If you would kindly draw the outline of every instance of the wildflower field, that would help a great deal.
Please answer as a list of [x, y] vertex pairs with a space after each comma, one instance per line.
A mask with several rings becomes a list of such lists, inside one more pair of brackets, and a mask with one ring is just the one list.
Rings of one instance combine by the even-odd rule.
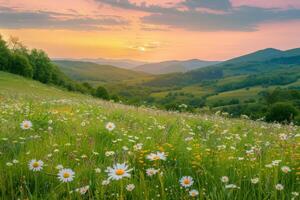
[[78, 94], [66, 92], [12, 75], [0, 72], [0, 195], [2, 199], [134, 199], [138, 200], [157, 199], [210, 199], [214, 200], [231, 199], [299, 199], [300, 183], [300, 128], [290, 125], [288, 126], [251, 121], [246, 119], [230, 119], [217, 115], [197, 115], [166, 112], [152, 109], [132, 107], [98, 100]]

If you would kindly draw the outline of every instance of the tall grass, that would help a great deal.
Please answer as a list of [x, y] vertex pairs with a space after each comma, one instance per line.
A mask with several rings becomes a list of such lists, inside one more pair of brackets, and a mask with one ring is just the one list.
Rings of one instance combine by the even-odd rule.
[[[300, 132], [298, 127], [275, 124], [269, 124], [240, 119], [228, 119], [215, 115], [199, 115], [181, 114], [126, 106], [94, 100], [90, 98], [78, 98], [64, 99], [51, 96], [51, 89], [48, 94], [40, 96], [34, 95], [14, 96], [3, 93], [0, 102], [0, 192], [2, 199], [156, 199], [244, 199], [300, 199], [296, 196], [300, 189]], [[133, 169], [130, 173], [132, 177], [119, 180], [110, 180], [108, 184], [104, 184], [108, 177], [105, 169], [123, 161]], [[75, 179], [68, 183], [61, 183], [57, 176], [58, 172], [57, 165], [72, 169], [75, 173]], [[42, 171], [35, 172], [29, 169], [28, 163], [33, 159], [42, 160], [44, 164]], [[146, 158], [149, 153], [164, 152], [167, 156], [166, 160], [151, 161]], [[185, 188], [180, 185], [179, 179], [184, 176], [191, 176], [194, 181], [193, 186]], [[20, 129], [20, 123], [24, 120], [30, 120], [33, 125], [31, 129], [27, 130]], [[159, 169], [159, 173], [149, 177], [145, 171], [150, 168]], [[105, 128], [106, 122], [112, 122], [117, 126], [113, 131], [109, 131]], [[197, 197], [191, 197], [189, 193], [193, 188], [200, 192]], [[82, 194], [76, 189], [89, 186], [87, 192]], [[134, 184], [135, 188], [131, 191], [126, 190], [127, 184]], [[281, 169], [285, 165], [291, 170], [286, 173]], [[223, 176], [228, 176], [229, 182], [220, 181]], [[283, 190], [276, 189], [276, 184], [282, 184]], [[137, 148], [137, 144], [142, 144], [142, 149]], [[254, 178], [258, 178], [258, 183], [253, 183]]]

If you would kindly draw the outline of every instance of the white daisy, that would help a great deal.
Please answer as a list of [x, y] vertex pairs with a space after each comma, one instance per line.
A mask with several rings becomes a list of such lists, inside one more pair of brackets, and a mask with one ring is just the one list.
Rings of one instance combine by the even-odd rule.
[[135, 185], [133, 184], [129, 184], [126, 186], [126, 190], [129, 191], [133, 191], [135, 189]]
[[123, 151], [128, 151], [130, 149], [126, 146], [124, 146], [122, 147]]
[[111, 182], [108, 180], [103, 180], [102, 183], [102, 185], [107, 185]]
[[76, 188], [78, 189], [74, 190], [82, 195], [87, 194], [85, 193], [89, 190], [90, 186], [88, 185], [80, 188]]
[[276, 190], [280, 191], [284, 189], [284, 186], [281, 184], [276, 184], [275, 186]]
[[252, 184], [257, 184], [259, 182], [259, 178], [252, 178], [251, 181]]
[[159, 169], [150, 168], [146, 170], [146, 174], [149, 176], [152, 176], [158, 173], [159, 171]]
[[195, 197], [199, 195], [199, 194], [198, 190], [192, 189], [194, 190], [189, 191], [189, 195], [193, 197]]
[[95, 168], [95, 173], [101, 173], [101, 169], [99, 168]]
[[20, 125], [21, 129], [26, 130], [31, 128], [32, 126], [32, 122], [28, 120], [24, 120]]
[[106, 151], [105, 154], [106, 158], [107, 157], [115, 155], [115, 152], [114, 151]]
[[188, 176], [184, 176], [179, 180], [181, 181], [179, 181], [182, 186], [186, 188], [192, 186], [194, 182], [192, 177]]
[[154, 153], [149, 153], [151, 154], [147, 155], [147, 159], [151, 160], [149, 161], [164, 160], [165, 161], [166, 160], [166, 156], [164, 152], [158, 152]]
[[15, 159], [12, 161], [14, 164], [18, 164], [19, 162], [19, 161]]
[[69, 182], [73, 181], [73, 180], [75, 176], [75, 172], [73, 170], [69, 169], [61, 169], [58, 174], [58, 179], [62, 182]]
[[287, 173], [291, 171], [291, 170], [288, 166], [284, 166], [282, 167], [281, 168], [282, 172]]
[[135, 151], [141, 150], [143, 146], [143, 144], [141, 143], [139, 143], [133, 146], [133, 147]]
[[41, 171], [43, 168], [44, 162], [40, 160], [32, 159], [29, 163], [28, 165], [30, 170], [33, 171]]
[[221, 180], [224, 184], [225, 183], [229, 182], [229, 178], [227, 176], [223, 176], [222, 178], [221, 176]]
[[5, 164], [9, 167], [13, 166], [13, 163], [9, 162], [8, 162]]
[[229, 184], [224, 186], [226, 187], [224, 188], [229, 189], [237, 189], [238, 187], [238, 189], [240, 188], [235, 185], [236, 184]]
[[60, 164], [55, 167], [55, 168], [59, 170], [63, 169], [64, 168], [63, 165]]
[[108, 180], [112, 179], [113, 180], [119, 180], [123, 178], [128, 177], [128, 179], [131, 175], [128, 173], [134, 169], [128, 169], [128, 165], [127, 165], [124, 163], [120, 164], [118, 163], [116, 164], [112, 167], [108, 167], [106, 171], [107, 172], [109, 177]]
[[273, 161], [272, 162], [273, 167], [274, 166], [278, 166], [281, 161], [282, 160], [275, 160]]
[[116, 127], [116, 125], [114, 123], [110, 122], [108, 122], [105, 127], [106, 127], [107, 130], [110, 131], [114, 130]]
[[300, 195], [299, 194], [298, 192], [292, 192], [292, 195], [296, 197]]

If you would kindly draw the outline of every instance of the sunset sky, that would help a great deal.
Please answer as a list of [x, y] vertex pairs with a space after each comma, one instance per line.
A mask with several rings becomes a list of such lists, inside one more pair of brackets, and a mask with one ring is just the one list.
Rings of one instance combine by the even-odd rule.
[[282, 49], [282, 50], [300, 47], [300, 0], [0, 0], [0, 32], [6, 39], [11, 35], [19, 37], [28, 47], [45, 49], [52, 58], [124, 58], [148, 61], [157, 61], [175, 59], [186, 59], [197, 58], [207, 60], [224, 60], [261, 49], [270, 47]]

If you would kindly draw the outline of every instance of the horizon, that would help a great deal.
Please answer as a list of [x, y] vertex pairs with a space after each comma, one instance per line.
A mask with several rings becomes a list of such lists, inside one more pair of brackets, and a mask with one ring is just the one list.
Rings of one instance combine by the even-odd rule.
[[270, 47], [265, 47], [267, 48], [259, 49], [255, 50], [244, 54], [236, 55], [233, 57], [228, 58], [224, 60], [207, 60], [199, 58], [181, 59], [177, 59], [163, 60], [153, 61], [139, 60], [127, 58], [113, 58], [95, 57], [88, 58], [86, 57], [79, 58], [63, 57], [50, 57], [51, 60], [77, 60], [79, 61], [90, 60], [88, 59], [93, 60], [101, 59], [111, 61], [126, 61], [141, 62], [145, 62], [149, 63], [153, 62], [159, 62], [178, 61], [183, 61], [196, 60], [212, 62], [225, 62], [229, 60], [243, 56], [260, 51], [271, 49], [282, 51], [286, 51], [300, 48], [300, 47], [293, 48], [289, 49], [282, 49]]
[[178, 0], [174, 1], [164, 0], [143, 1], [139, 0], [79, 0], [74, 3], [70, 0], [39, 1], [29, 0], [25, 2], [18, 0], [0, 0], [0, 4], [6, 6], [0, 6], [0, 32], [6, 39], [10, 36], [16, 36], [30, 48], [44, 49], [51, 58], [90, 59], [100, 58], [117, 60], [124, 59], [146, 62], [161, 62], [171, 60], [183, 60], [198, 59], [208, 61], [223, 61], [263, 49], [270, 48], [285, 50], [299, 47], [300, 39], [300, 2], [296, 0], [276, 0], [271, 2], [266, 0], [259, 1], [255, 0], [220, 0], [216, 2], [205, 0]]

